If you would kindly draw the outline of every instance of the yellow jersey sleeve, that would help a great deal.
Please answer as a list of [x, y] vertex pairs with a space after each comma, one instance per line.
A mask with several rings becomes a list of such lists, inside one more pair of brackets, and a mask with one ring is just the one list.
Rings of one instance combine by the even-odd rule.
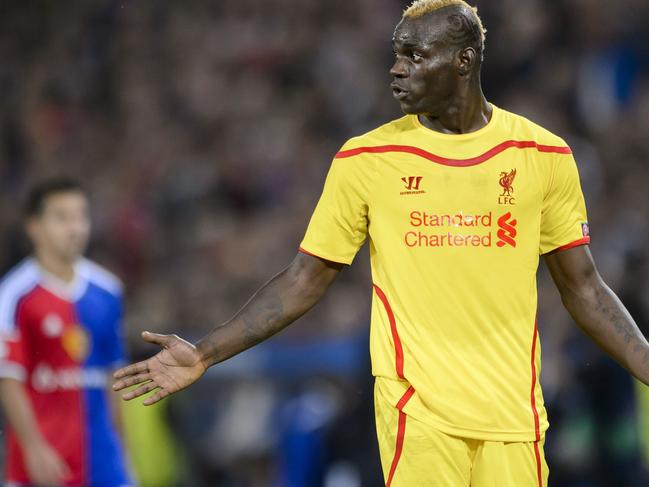
[[545, 196], [542, 207], [540, 235], [540, 254], [544, 254], [557, 249], [569, 248], [590, 242], [585, 202], [581, 188], [577, 166], [572, 154], [559, 154], [554, 157], [549, 190]]
[[334, 158], [326, 179], [323, 191], [311, 219], [304, 238], [300, 246], [301, 251], [332, 261], [350, 265], [357, 252], [366, 240], [368, 227], [368, 205], [369, 187], [373, 178], [373, 172], [370, 161], [364, 158], [346, 159], [338, 159]]

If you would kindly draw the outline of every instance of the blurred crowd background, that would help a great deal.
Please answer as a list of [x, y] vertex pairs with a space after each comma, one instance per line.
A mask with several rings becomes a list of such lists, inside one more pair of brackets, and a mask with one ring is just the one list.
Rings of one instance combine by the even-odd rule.
[[[127, 339], [133, 360], [153, 352], [139, 341], [139, 331], [174, 332], [193, 340], [232, 315], [258, 287], [292, 260], [318, 196], [332, 156], [346, 139], [401, 115], [389, 91], [392, 31], [406, 2], [399, 0], [231, 0], [179, 2], [90, 0], [65, 2], [3, 0], [0, 11], [0, 270], [6, 271], [27, 252], [20, 225], [20, 204], [29, 185], [48, 176], [73, 175], [88, 188], [93, 203], [94, 235], [89, 255], [121, 276], [127, 287]], [[382, 485], [374, 434], [367, 338], [371, 292], [367, 254], [363, 251], [316, 309], [273, 340], [215, 368], [196, 386], [150, 411], [134, 404], [126, 408], [130, 450], [143, 487], [361, 487]], [[649, 330], [649, 89], [649, 4], [644, 0], [501, 0], [476, 2], [488, 30], [483, 80], [486, 97], [501, 107], [522, 114], [566, 138], [576, 154], [589, 210], [593, 252], [602, 275], [627, 305], [646, 334]], [[539, 320], [543, 351], [543, 383], [551, 424], [546, 446], [553, 487], [648, 486], [649, 402], [647, 392], [593, 346], [568, 317], [544, 269], [539, 275]]]

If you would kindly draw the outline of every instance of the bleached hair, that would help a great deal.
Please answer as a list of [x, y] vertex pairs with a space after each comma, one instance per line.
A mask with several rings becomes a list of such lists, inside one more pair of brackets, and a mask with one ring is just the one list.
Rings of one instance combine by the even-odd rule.
[[403, 14], [403, 18], [418, 18], [438, 10], [445, 7], [454, 6], [465, 7], [468, 11], [469, 16], [463, 15], [453, 15], [448, 19], [451, 25], [453, 38], [456, 42], [475, 43], [482, 53], [484, 47], [486, 36], [486, 30], [483, 25], [481, 18], [479, 17], [477, 8], [470, 5], [463, 0], [414, 0], [412, 4], [406, 8]]

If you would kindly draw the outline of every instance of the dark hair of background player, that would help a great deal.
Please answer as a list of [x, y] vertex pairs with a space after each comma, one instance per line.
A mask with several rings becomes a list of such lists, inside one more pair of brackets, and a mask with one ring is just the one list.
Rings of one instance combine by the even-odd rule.
[[26, 218], [36, 217], [40, 215], [44, 209], [46, 200], [54, 194], [76, 192], [87, 194], [79, 182], [73, 179], [67, 178], [58, 178], [44, 181], [32, 187], [26, 199], [23, 211]]

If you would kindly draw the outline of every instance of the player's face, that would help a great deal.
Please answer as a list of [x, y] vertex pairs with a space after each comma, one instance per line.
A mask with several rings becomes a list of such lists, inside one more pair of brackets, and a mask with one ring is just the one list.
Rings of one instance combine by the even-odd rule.
[[91, 228], [87, 198], [79, 191], [70, 191], [53, 194], [47, 197], [41, 214], [31, 219], [28, 224], [28, 232], [37, 250], [41, 250], [65, 260], [73, 261], [83, 254], [87, 245]]
[[456, 91], [458, 86], [459, 78], [457, 67], [457, 50], [440, 40], [443, 38], [442, 25], [434, 23], [433, 19], [424, 17], [417, 19], [403, 19], [396, 27], [392, 42], [395, 55], [395, 62], [390, 71], [394, 80], [391, 86], [394, 98], [400, 103], [402, 111], [407, 114], [416, 114], [437, 115]]

